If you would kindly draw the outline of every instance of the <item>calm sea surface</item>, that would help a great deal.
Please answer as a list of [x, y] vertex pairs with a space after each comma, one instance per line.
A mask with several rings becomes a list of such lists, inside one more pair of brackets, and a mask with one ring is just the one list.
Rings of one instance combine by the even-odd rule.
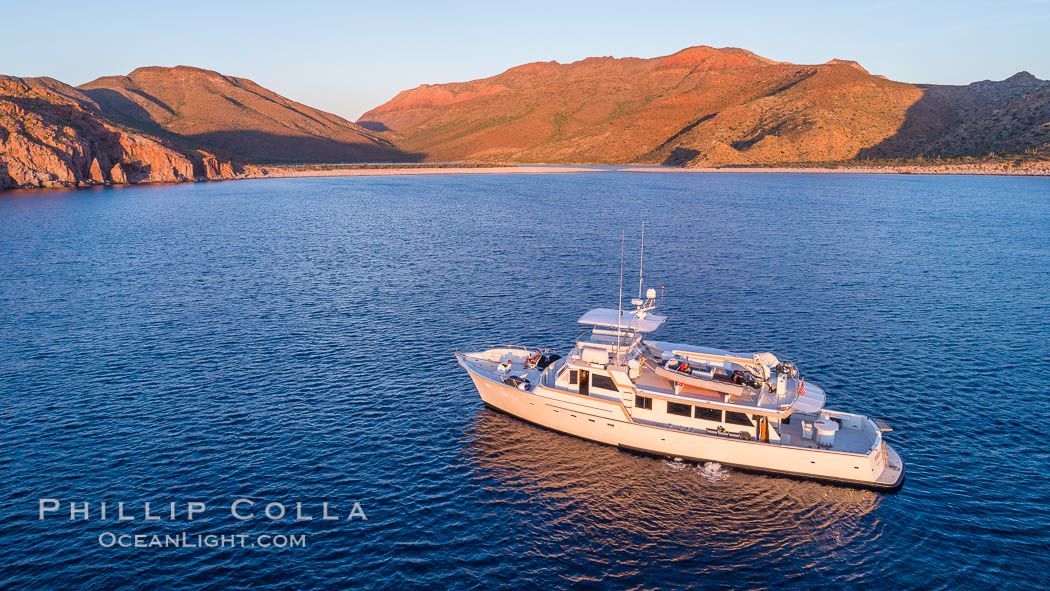
[[[0, 589], [513, 588], [923, 588], [1045, 589], [1050, 563], [1050, 179], [910, 176], [594, 173], [572, 175], [381, 177], [271, 180], [0, 195]], [[900, 494], [889, 495], [641, 457], [543, 430], [486, 409], [451, 352], [469, 344], [512, 342], [568, 349], [579, 331], [576, 319], [590, 307], [616, 305], [620, 229], [627, 229], [627, 285], [636, 288], [639, 221], [646, 224], [646, 285], [667, 287], [661, 308], [672, 317], [656, 336], [743, 351], [772, 350], [828, 389], [830, 407], [887, 418], [896, 429], [888, 438], [908, 464], [908, 479]], [[306, 548], [105, 548], [106, 535], [177, 535], [226, 535], [306, 535]], [[91, 502], [88, 522], [69, 520], [69, 501]], [[228, 506], [243, 496], [254, 519], [235, 520]], [[59, 499], [60, 510], [38, 520], [39, 498]], [[271, 501], [286, 506], [286, 518], [270, 522], [262, 512]], [[186, 502], [205, 502], [206, 512], [187, 521]], [[135, 521], [112, 519], [118, 501]], [[163, 520], [144, 521], [145, 500]], [[356, 501], [368, 517], [347, 522]], [[295, 502], [314, 520], [295, 522]], [[339, 521], [321, 520], [324, 501]]]

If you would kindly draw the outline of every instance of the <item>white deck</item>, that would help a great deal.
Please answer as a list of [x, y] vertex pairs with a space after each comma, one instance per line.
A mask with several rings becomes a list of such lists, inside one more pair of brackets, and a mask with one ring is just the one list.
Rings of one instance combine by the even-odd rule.
[[782, 424], [779, 429], [781, 437], [789, 436], [789, 445], [809, 449], [827, 449], [838, 452], [861, 454], [868, 454], [874, 442], [873, 438], [864, 434], [861, 429], [853, 428], [840, 428], [836, 433], [833, 446], [829, 448], [822, 448], [817, 444], [815, 429], [813, 439], [802, 439], [802, 418], [794, 417], [790, 424]]

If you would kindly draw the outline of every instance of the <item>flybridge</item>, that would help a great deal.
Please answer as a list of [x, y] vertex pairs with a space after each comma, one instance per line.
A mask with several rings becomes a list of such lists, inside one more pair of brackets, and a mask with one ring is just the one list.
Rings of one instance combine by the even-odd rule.
[[667, 316], [650, 315], [643, 311], [636, 311], [624, 312], [621, 316], [618, 310], [606, 308], [596, 308], [586, 313], [578, 320], [579, 324], [620, 329], [646, 333], [656, 331], [666, 320]]

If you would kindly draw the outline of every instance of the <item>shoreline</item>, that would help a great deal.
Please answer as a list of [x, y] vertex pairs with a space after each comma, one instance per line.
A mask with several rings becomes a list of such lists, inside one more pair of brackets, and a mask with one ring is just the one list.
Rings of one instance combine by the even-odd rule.
[[837, 167], [716, 167], [679, 168], [671, 167], [663, 168], [631, 167], [616, 170], [623, 172], [712, 173], [799, 174], [865, 174], [940, 175], [995, 176], [1029, 176], [1033, 177], [1050, 176], [1050, 162], [1042, 166], [1027, 165], [1018, 167], [990, 164], [985, 165], [969, 164], [932, 166], [931, 167], [903, 165], [899, 166]]
[[330, 177], [449, 175], [534, 174], [623, 173], [722, 174], [728, 173], [759, 174], [870, 174], [985, 176], [1005, 176], [1050, 177], [1050, 162], [1038, 162], [1015, 166], [1000, 163], [943, 165], [926, 167], [905, 165], [895, 166], [835, 167], [826, 166], [802, 167], [698, 167], [694, 168], [635, 165], [613, 166], [609, 168], [595, 168], [590, 165], [528, 165], [461, 167], [448, 167], [412, 165], [400, 169], [394, 166], [373, 168], [298, 169], [275, 166], [255, 166], [253, 171], [232, 176], [151, 182], [62, 184], [0, 189], [0, 193], [31, 191], [42, 189], [84, 189], [88, 188], [178, 184], [198, 182], [214, 182], [259, 179]]

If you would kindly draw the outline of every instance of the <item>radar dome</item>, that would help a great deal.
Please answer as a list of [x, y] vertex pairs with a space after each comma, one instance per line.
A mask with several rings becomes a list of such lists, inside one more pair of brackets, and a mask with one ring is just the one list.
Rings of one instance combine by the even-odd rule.
[[649, 299], [655, 299], [657, 295], [656, 292], [655, 288], [649, 288], [646, 293], [646, 298]]

